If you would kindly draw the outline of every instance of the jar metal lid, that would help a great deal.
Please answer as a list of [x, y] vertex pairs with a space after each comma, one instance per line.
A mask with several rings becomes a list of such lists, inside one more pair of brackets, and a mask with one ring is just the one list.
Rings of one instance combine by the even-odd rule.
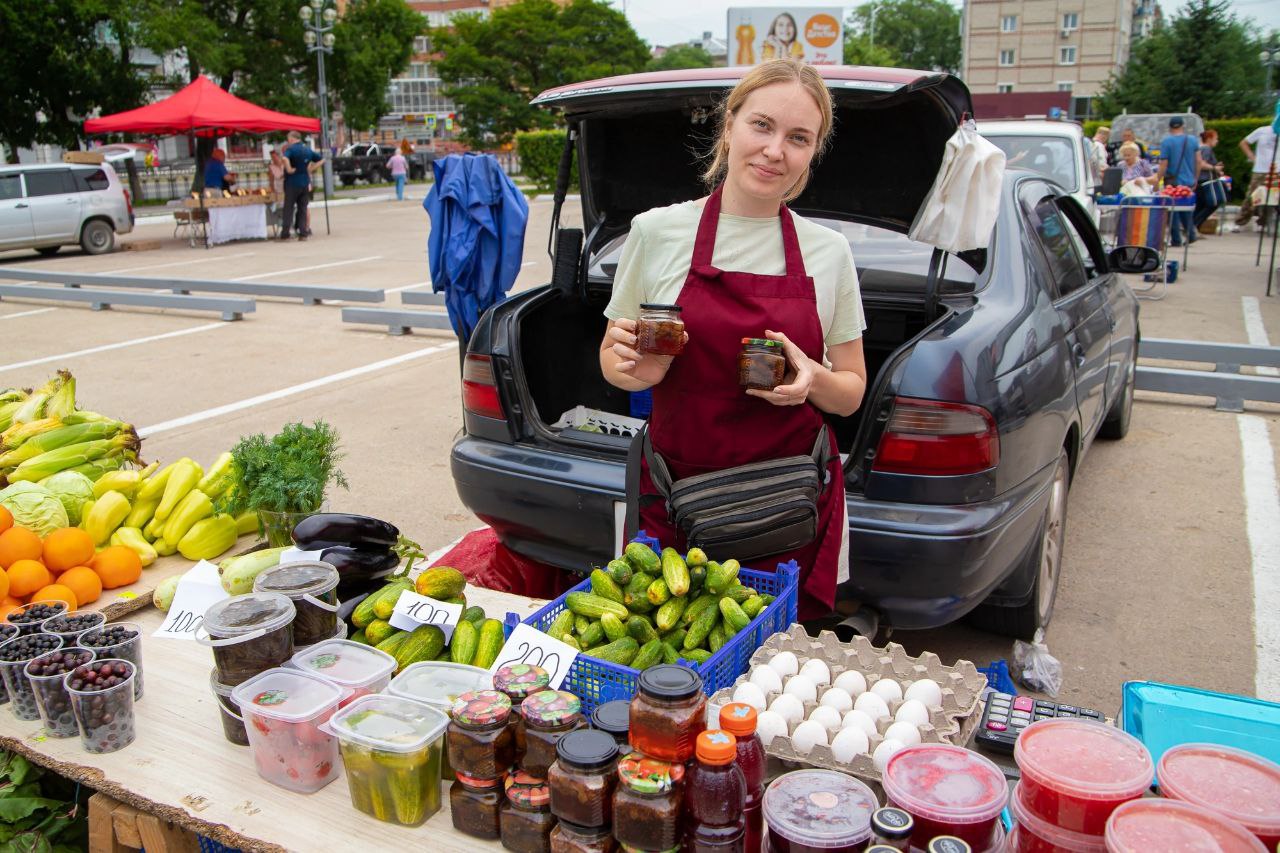
[[611, 835], [611, 829], [609, 826], [599, 827], [588, 827], [560, 819], [557, 823], [562, 830], [577, 836], [592, 839], [600, 837], [607, 837]]
[[556, 743], [557, 756], [560, 761], [580, 769], [591, 770], [607, 767], [615, 762], [618, 752], [617, 744], [612, 735], [602, 731], [587, 729], [581, 729], [562, 736]]
[[497, 787], [502, 780], [501, 778], [480, 778], [468, 776], [461, 773], [455, 773], [456, 777], [459, 782], [465, 786], [476, 788], [492, 788]]
[[533, 776], [524, 771], [517, 771], [506, 779], [505, 786], [507, 797], [514, 805], [530, 808], [537, 808], [547, 806], [550, 799], [549, 786], [546, 781]]
[[896, 840], [909, 838], [914, 828], [914, 821], [910, 814], [904, 810], [891, 807], [884, 807], [875, 811], [871, 818], [872, 829], [882, 837]]
[[614, 700], [598, 705], [593, 712], [591, 720], [593, 727], [614, 736], [625, 735], [629, 732], [629, 725], [630, 703], [625, 700]]
[[520, 712], [527, 724], [540, 727], [554, 727], [565, 723], [581, 713], [581, 701], [571, 693], [555, 690], [542, 690], [527, 696], [520, 705]]
[[550, 674], [542, 667], [530, 664], [512, 664], [499, 669], [493, 676], [493, 687], [515, 699], [522, 699], [535, 692], [548, 688], [550, 683]]
[[473, 727], [481, 727], [505, 722], [511, 714], [511, 701], [503, 692], [490, 690], [468, 691], [459, 695], [451, 707], [450, 715], [453, 720], [463, 725]]
[[661, 310], [677, 312], [682, 312], [683, 308], [682, 306], [674, 304], [648, 303], [643, 303], [639, 306], [641, 310]]
[[928, 853], [970, 853], [972, 848], [966, 841], [954, 836], [939, 836], [934, 838], [930, 841], [927, 849]]
[[783, 342], [759, 338], [748, 338], [740, 339], [743, 345], [770, 347], [781, 350], [783, 347]]
[[673, 664], [661, 664], [644, 670], [638, 680], [639, 691], [651, 697], [669, 700], [687, 699], [703, 691], [703, 680], [698, 674], [689, 668]]
[[683, 775], [684, 766], [649, 758], [638, 752], [633, 752], [621, 761], [618, 766], [618, 775], [621, 782], [636, 792], [646, 794], [663, 794], [672, 791]]

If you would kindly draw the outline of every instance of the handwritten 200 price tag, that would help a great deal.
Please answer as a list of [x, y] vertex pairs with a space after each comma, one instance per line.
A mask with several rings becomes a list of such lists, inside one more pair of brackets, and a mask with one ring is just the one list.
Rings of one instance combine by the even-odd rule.
[[551, 689], [559, 689], [578, 654], [578, 650], [524, 623], [520, 623], [515, 628], [490, 668], [491, 675], [504, 666], [515, 664], [530, 664], [539, 666], [549, 672]]
[[444, 632], [446, 645], [450, 642], [455, 628], [460, 620], [463, 609], [462, 605], [443, 602], [406, 590], [398, 598], [389, 621], [392, 626], [409, 632], [423, 625], [436, 625]]

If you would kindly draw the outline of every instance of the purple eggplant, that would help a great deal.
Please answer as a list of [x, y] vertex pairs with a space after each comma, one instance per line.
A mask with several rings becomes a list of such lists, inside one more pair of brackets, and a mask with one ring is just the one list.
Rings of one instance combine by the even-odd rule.
[[293, 542], [301, 549], [311, 551], [343, 546], [371, 551], [387, 549], [395, 545], [399, 536], [399, 530], [393, 525], [372, 517], [340, 513], [320, 513], [309, 516], [298, 523], [293, 530]]

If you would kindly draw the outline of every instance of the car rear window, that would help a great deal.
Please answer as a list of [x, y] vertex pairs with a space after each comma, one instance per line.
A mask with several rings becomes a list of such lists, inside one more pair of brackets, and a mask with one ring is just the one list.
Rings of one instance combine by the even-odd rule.
[[69, 169], [29, 171], [25, 173], [27, 192], [28, 197], [34, 197], [76, 192], [76, 188]]
[[983, 136], [1005, 152], [1007, 167], [1030, 169], [1056, 182], [1071, 193], [1079, 186], [1076, 151], [1069, 137], [1053, 136], [983, 134]]
[[102, 169], [93, 170], [73, 170], [73, 174], [78, 191], [84, 192], [104, 190], [109, 188], [110, 184], [109, 178]]
[[20, 176], [16, 174], [9, 174], [5, 175], [0, 175], [0, 200], [7, 200], [20, 198], [22, 195]]

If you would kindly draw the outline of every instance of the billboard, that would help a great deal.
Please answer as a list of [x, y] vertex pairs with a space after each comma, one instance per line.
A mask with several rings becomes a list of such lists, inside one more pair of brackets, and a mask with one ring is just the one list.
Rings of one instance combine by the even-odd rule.
[[775, 7], [741, 7], [728, 9], [728, 65], [754, 65], [766, 60], [778, 58], [795, 58], [814, 64], [843, 64], [843, 9], [839, 7], [808, 7], [779, 6]]

